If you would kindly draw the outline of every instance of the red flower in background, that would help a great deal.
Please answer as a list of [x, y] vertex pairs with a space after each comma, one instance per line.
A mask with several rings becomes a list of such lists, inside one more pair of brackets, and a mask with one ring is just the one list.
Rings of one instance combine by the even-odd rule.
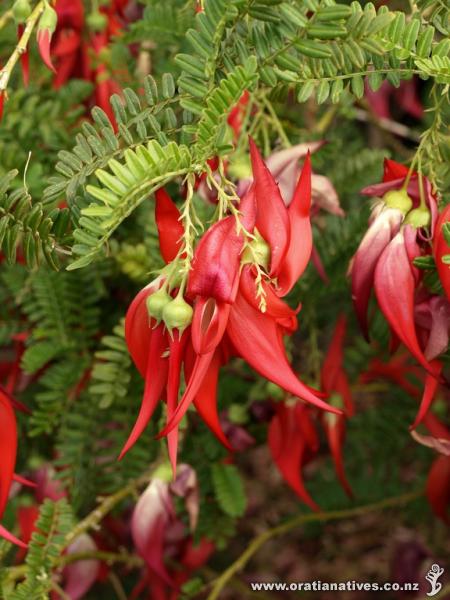
[[433, 243], [433, 252], [436, 265], [440, 280], [447, 298], [450, 301], [450, 264], [444, 262], [444, 257], [450, 255], [450, 246], [447, 241], [444, 231], [444, 225], [450, 221], [450, 205], [447, 205], [440, 215], [436, 225], [435, 233]]
[[401, 341], [427, 372], [422, 403], [413, 426], [418, 425], [430, 407], [437, 387], [442, 365], [436, 358], [446, 347], [447, 338], [439, 338], [439, 330], [445, 321], [444, 332], [448, 329], [450, 306], [443, 306], [443, 300], [435, 301], [424, 286], [422, 274], [413, 264], [414, 259], [431, 252], [431, 247], [425, 231], [427, 227], [433, 237], [437, 219], [437, 202], [428, 180], [417, 173], [410, 173], [406, 167], [387, 159], [382, 183], [364, 188], [363, 193], [372, 196], [384, 196], [373, 209], [371, 225], [352, 261], [351, 268], [353, 301], [362, 330], [368, 337], [367, 310], [371, 292], [373, 287], [380, 309], [388, 322], [392, 335], [392, 349], [396, 348]]
[[[10, 401], [6, 394], [0, 391], [0, 431], [2, 432], [0, 436], [0, 519], [3, 515], [5, 510], [9, 495], [11, 484], [14, 478], [14, 470], [15, 466], [18, 440], [16, 418]], [[24, 547], [25, 544], [0, 525], [0, 536], [17, 545]]]

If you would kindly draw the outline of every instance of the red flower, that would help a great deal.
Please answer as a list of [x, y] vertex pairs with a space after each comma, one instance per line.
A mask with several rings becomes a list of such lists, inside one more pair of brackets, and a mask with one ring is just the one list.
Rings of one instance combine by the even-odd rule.
[[440, 215], [436, 225], [435, 234], [433, 244], [433, 252], [438, 273], [445, 293], [448, 299], [450, 300], [450, 265], [445, 263], [443, 259], [446, 255], [450, 255], [450, 248], [443, 231], [444, 225], [450, 221], [450, 205], [447, 205]]
[[352, 497], [353, 493], [345, 475], [342, 451], [345, 439], [346, 425], [346, 419], [354, 414], [354, 407], [349, 383], [346, 372], [343, 368], [343, 345], [347, 324], [345, 316], [341, 315], [336, 323], [335, 330], [322, 367], [322, 389], [331, 396], [331, 402], [345, 411], [340, 415], [326, 413], [322, 415], [322, 422], [325, 429], [329, 446], [339, 480], [348, 496]]
[[311, 417], [310, 410], [306, 405], [296, 402], [277, 402], [276, 407], [276, 412], [270, 423], [268, 433], [268, 444], [274, 461], [286, 481], [299, 497], [304, 502], [313, 510], [320, 510], [320, 508], [311, 497], [305, 487], [302, 475], [302, 469], [317, 453], [319, 449], [319, 439]]
[[[184, 275], [185, 283], [179, 281], [179, 260], [184, 250], [179, 244], [181, 234], [178, 211], [166, 194], [161, 193], [156, 196], [156, 215], [162, 253], [170, 262], [157, 280], [140, 292], [131, 305], [126, 318], [126, 338], [133, 360], [146, 381], [144, 398], [137, 423], [122, 453], [126, 452], [142, 432], [161, 397], [165, 396], [167, 403], [167, 425], [159, 436], [167, 435], [172, 464], [175, 469], [178, 425], [192, 401], [207, 424], [221, 441], [231, 449], [220, 427], [216, 404], [216, 386], [220, 367], [232, 355], [240, 356], [260, 374], [292, 394], [320, 408], [340, 413], [337, 409], [330, 407], [320, 398], [321, 394], [311, 389], [299, 380], [288, 363], [282, 338], [297, 328], [296, 312], [280, 299], [289, 292], [302, 273], [309, 259], [312, 243], [309, 213], [311, 198], [311, 171], [308, 157], [289, 208], [284, 203], [274, 179], [262, 160], [255, 146], [251, 141], [254, 184], [240, 201], [238, 215], [227, 216], [216, 223], [204, 234], [197, 246], [189, 273]], [[178, 402], [178, 387], [182, 364], [185, 372], [186, 388], [182, 398]], [[171, 236], [164, 235], [172, 229]]]
[[[0, 519], [3, 515], [8, 499], [11, 484], [14, 478], [14, 470], [15, 466], [18, 440], [16, 420], [14, 412], [8, 397], [2, 392], [0, 392], [0, 428], [1, 432], [0, 439]], [[6, 539], [12, 543], [22, 547], [26, 545], [0, 525], [0, 536]]]

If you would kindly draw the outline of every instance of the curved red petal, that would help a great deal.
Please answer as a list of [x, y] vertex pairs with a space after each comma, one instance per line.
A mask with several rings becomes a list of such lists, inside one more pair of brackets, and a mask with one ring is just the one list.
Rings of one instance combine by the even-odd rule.
[[52, 35], [49, 29], [42, 29], [37, 31], [37, 39], [39, 51], [41, 57], [45, 65], [52, 71], [56, 74], [56, 70], [52, 62], [50, 52], [51, 41]]
[[279, 272], [278, 277], [278, 284], [279, 288], [277, 291], [280, 296], [285, 296], [293, 287], [304, 271], [310, 259], [312, 251], [312, 231], [310, 217], [311, 195], [311, 161], [309, 152], [308, 151], [294, 194], [292, 201], [288, 208], [288, 212], [290, 224], [290, 243]]
[[276, 182], [263, 160], [253, 140], [249, 139], [257, 208], [256, 227], [264, 239], [269, 243], [271, 251], [270, 276], [277, 276], [289, 245], [290, 237], [290, 224], [287, 210]]
[[316, 512], [321, 508], [316, 504], [307, 491], [304, 484], [301, 471], [302, 467], [305, 448], [304, 442], [296, 427], [295, 410], [295, 406], [288, 406], [280, 402], [277, 406], [277, 411], [270, 424], [268, 430], [268, 444], [274, 461], [285, 480], [296, 493], [303, 502]]
[[281, 337], [279, 327], [273, 318], [254, 309], [247, 302], [242, 294], [238, 294], [236, 301], [230, 312], [227, 328], [227, 333], [238, 354], [256, 371], [261, 375], [284, 389], [290, 393], [322, 409], [340, 414], [341, 412], [318, 398], [309, 387], [302, 383], [297, 377], [289, 364]]
[[167, 349], [167, 340], [164, 331], [164, 327], [161, 323], [153, 332], [149, 347], [145, 377], [145, 387], [144, 394], [138, 417], [132, 431], [119, 456], [120, 461], [128, 450], [133, 446], [144, 430], [148, 423], [160, 399], [167, 382], [168, 366], [168, 360], [162, 356]]
[[436, 226], [435, 237], [433, 245], [433, 252], [440, 281], [447, 297], [450, 301], [450, 265], [444, 263], [442, 259], [445, 255], [450, 254], [450, 247], [447, 243], [442, 230], [444, 224], [450, 221], [450, 204], [441, 212]]
[[160, 252], [165, 262], [169, 263], [175, 259], [180, 249], [184, 232], [184, 228], [180, 220], [181, 215], [177, 207], [163, 187], [155, 192], [155, 218], [158, 231]]
[[432, 374], [436, 372], [437, 365], [427, 361], [420, 347], [417, 337], [414, 320], [414, 303], [415, 281], [403, 239], [403, 232], [399, 232], [386, 247], [377, 263], [374, 280], [375, 293], [380, 307], [391, 328], [401, 341], [424, 368]]
[[13, 477], [16, 460], [17, 446], [18, 443], [16, 418], [12, 407], [8, 397], [4, 394], [0, 392], [0, 429], [1, 433], [0, 438], [0, 519], [3, 514], [7, 503], [11, 484]]

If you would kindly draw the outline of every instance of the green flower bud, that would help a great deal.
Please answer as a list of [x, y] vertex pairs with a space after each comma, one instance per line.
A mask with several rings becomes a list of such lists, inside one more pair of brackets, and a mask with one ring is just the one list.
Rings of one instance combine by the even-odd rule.
[[58, 17], [56, 12], [50, 5], [46, 4], [45, 8], [39, 21], [38, 27], [38, 31], [47, 30], [51, 33], [55, 31], [57, 24]]
[[395, 190], [389, 191], [384, 195], [383, 200], [385, 204], [388, 208], [394, 208], [399, 210], [405, 214], [409, 212], [413, 205], [412, 199], [411, 199], [406, 190], [402, 189], [403, 190]]
[[97, 11], [89, 14], [86, 20], [89, 27], [92, 31], [99, 32], [104, 31], [107, 25], [107, 17], [102, 12]]
[[27, 20], [31, 13], [31, 7], [28, 0], [16, 0], [12, 8], [13, 14], [14, 19], [17, 24], [22, 24]]
[[431, 219], [430, 212], [427, 208], [423, 206], [419, 206], [419, 207], [409, 212], [405, 219], [404, 223], [410, 225], [416, 229], [423, 227], [429, 227]]
[[149, 316], [155, 319], [160, 322], [163, 317], [163, 309], [172, 299], [167, 292], [165, 288], [161, 288], [153, 294], [149, 295], [146, 300], [146, 305]]
[[166, 305], [163, 310], [163, 319], [169, 331], [173, 329], [178, 329], [182, 333], [186, 327], [187, 327], [191, 324], [193, 315], [193, 308], [180, 296], [178, 296]]

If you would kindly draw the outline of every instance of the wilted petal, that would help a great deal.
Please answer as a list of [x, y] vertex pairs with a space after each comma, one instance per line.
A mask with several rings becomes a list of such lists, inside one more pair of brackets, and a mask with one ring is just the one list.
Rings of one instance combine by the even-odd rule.
[[450, 456], [450, 439], [438, 438], [431, 436], [421, 434], [414, 430], [412, 430], [411, 435], [415, 441], [422, 445], [432, 449], [441, 454], [445, 456]]
[[343, 216], [346, 215], [340, 205], [338, 196], [336, 190], [330, 180], [325, 176], [316, 174], [312, 174], [312, 203], [319, 208], [337, 216]]
[[186, 507], [189, 517], [190, 528], [193, 532], [196, 528], [198, 520], [199, 508], [199, 491], [196, 471], [189, 465], [185, 464], [181, 464], [178, 468], [176, 479], [170, 485], [170, 491], [182, 498], [184, 498]]
[[[86, 560], [82, 560], [71, 563], [64, 569], [63, 575], [65, 579], [64, 591], [71, 600], [78, 600], [84, 597], [96, 580], [100, 569], [100, 561], [95, 559], [90, 559]], [[96, 552], [97, 546], [90, 535], [85, 533], [77, 537], [75, 541], [67, 548], [67, 555], [88, 552]]]
[[164, 564], [164, 549], [166, 529], [173, 520], [175, 515], [173, 503], [170, 496], [168, 484], [155, 478], [150, 483], [139, 499], [134, 510], [131, 521], [131, 530], [134, 543], [139, 554], [146, 562], [149, 568], [165, 581], [168, 585], [172, 585], [172, 580]]

